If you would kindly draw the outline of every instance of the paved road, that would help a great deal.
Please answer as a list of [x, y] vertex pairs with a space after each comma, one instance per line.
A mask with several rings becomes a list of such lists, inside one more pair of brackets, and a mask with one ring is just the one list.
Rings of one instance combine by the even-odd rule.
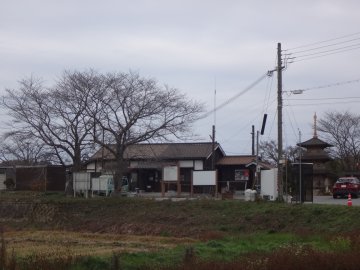
[[[347, 205], [348, 198], [341, 198], [335, 199], [331, 196], [314, 196], [313, 201], [313, 203], [322, 204], [332, 204], [348, 206]], [[360, 198], [353, 198], [352, 201], [353, 206], [360, 206]]]

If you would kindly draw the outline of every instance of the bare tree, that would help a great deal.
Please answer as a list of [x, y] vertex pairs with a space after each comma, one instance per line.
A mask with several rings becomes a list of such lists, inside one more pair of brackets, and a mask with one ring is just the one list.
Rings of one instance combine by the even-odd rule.
[[45, 145], [37, 138], [32, 138], [29, 134], [19, 133], [12, 134], [8, 134], [8, 136], [3, 138], [3, 140], [0, 146], [0, 159], [2, 165], [27, 165], [48, 164], [52, 163], [54, 157], [54, 153]]
[[90, 108], [89, 112], [92, 116], [96, 125], [94, 136], [95, 142], [108, 149], [114, 156], [116, 160], [116, 167], [115, 176], [117, 180], [121, 179], [123, 173], [124, 163], [124, 153], [128, 146], [139, 143], [153, 141], [170, 140], [176, 138], [180, 138], [189, 134], [191, 126], [203, 110], [203, 106], [195, 101], [190, 100], [176, 89], [165, 86], [160, 86], [155, 80], [140, 77], [137, 73], [130, 72], [128, 73], [114, 73], [103, 76], [104, 85], [107, 85], [100, 91], [93, 93], [93, 104]]
[[330, 144], [334, 145], [334, 148], [330, 150], [330, 154], [337, 160], [340, 165], [339, 170], [346, 171], [355, 171], [358, 169], [358, 165], [360, 161], [360, 116], [353, 114], [349, 112], [327, 112], [324, 117], [325, 118], [319, 120], [318, 127], [319, 131], [323, 133], [324, 136]]
[[50, 88], [45, 88], [40, 80], [32, 78], [21, 80], [18, 90], [7, 90], [7, 95], [4, 99], [3, 103], [16, 123], [13, 127], [13, 131], [18, 131], [22, 130], [41, 141], [52, 149], [58, 158], [61, 164], [65, 165], [67, 159], [71, 159], [75, 171], [80, 169], [83, 155], [91, 144], [90, 137], [91, 130], [93, 129], [93, 121], [86, 115], [87, 101], [89, 92], [98, 87], [98, 75], [92, 71], [87, 72], [64, 72], [63, 76], [59, 79], [55, 86]]
[[[278, 148], [277, 143], [274, 139], [269, 141], [264, 141], [260, 143], [259, 150], [259, 154], [262, 160], [269, 162], [270, 164], [277, 165], [278, 161]], [[299, 148], [290, 146], [287, 146], [283, 151], [283, 153], [287, 160], [291, 162], [295, 162], [298, 156], [299, 152]]]
[[40, 80], [32, 78], [21, 80], [18, 90], [7, 90], [7, 95], [4, 99], [3, 105], [7, 108], [15, 123], [12, 132], [22, 131], [39, 140], [52, 149], [61, 163], [65, 165], [67, 157], [71, 159], [75, 171], [80, 169], [82, 161], [93, 148], [95, 143], [107, 149], [116, 157], [116, 170], [115, 175], [117, 179], [121, 178], [124, 166], [124, 154], [127, 146], [143, 142], [177, 139], [190, 135], [190, 128], [203, 110], [203, 105], [190, 100], [176, 89], [165, 86], [160, 86], [155, 80], [143, 78], [136, 73], [115, 73], [103, 75], [90, 70], [86, 72], [64, 72], [62, 76], [53, 87], [45, 88]]

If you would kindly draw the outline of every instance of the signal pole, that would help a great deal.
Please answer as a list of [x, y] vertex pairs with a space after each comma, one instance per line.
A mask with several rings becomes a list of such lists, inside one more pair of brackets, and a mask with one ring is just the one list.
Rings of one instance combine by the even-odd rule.
[[282, 109], [283, 105], [282, 98], [282, 60], [281, 47], [281, 43], [278, 43], [277, 48], [277, 83], [278, 89], [277, 93], [278, 103], [277, 107], [278, 119], [278, 160], [277, 164], [278, 170], [277, 181], [278, 195], [280, 199], [281, 201], [283, 197], [283, 190], [282, 169], [282, 165], [281, 161], [283, 153], [282, 152], [283, 145], [282, 140]]
[[212, 159], [211, 166], [212, 170], [215, 170], [215, 125], [213, 125], [212, 128], [212, 137], [211, 135], [212, 143]]

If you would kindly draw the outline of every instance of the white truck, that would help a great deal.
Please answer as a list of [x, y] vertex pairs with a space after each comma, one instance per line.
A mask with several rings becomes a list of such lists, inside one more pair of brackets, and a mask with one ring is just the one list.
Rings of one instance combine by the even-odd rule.
[[[104, 174], [99, 176], [99, 174], [95, 174], [90, 172], [77, 172], [73, 174], [73, 184], [74, 198], [78, 194], [82, 194], [83, 196], [88, 197], [88, 195], [101, 195], [110, 196], [115, 190], [114, 180], [113, 175], [109, 174]], [[122, 195], [128, 195], [129, 189], [129, 182], [127, 177], [123, 177], [120, 183], [118, 190]]]
[[111, 175], [101, 175], [100, 177], [94, 178], [91, 179], [91, 186], [92, 196], [95, 194], [101, 195], [102, 194], [106, 195], [104, 196], [109, 196], [114, 190], [114, 183], [113, 176]]

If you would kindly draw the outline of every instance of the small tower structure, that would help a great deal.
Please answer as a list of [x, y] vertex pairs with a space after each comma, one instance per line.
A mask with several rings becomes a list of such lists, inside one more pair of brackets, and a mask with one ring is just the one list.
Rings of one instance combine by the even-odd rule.
[[306, 149], [301, 158], [301, 162], [308, 163], [313, 163], [313, 194], [316, 195], [330, 192], [331, 182], [329, 178], [330, 172], [326, 168], [326, 163], [331, 160], [331, 159], [325, 149], [332, 146], [332, 145], [318, 138], [317, 133], [317, 117], [315, 112], [314, 116], [313, 137], [306, 141], [296, 144], [299, 146]]

